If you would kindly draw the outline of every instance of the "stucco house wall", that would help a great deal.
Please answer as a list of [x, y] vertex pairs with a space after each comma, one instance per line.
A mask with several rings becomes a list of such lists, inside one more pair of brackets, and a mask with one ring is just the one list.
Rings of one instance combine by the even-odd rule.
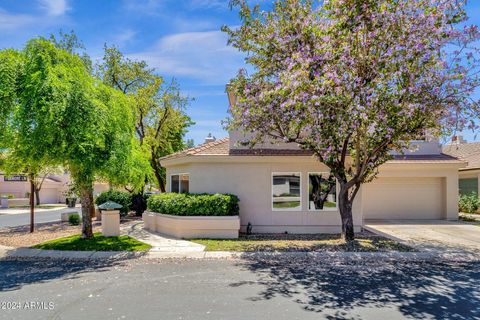
[[[189, 193], [232, 193], [240, 197], [240, 216], [243, 231], [249, 222], [253, 225], [253, 232], [326, 233], [340, 233], [341, 219], [337, 208], [332, 208], [321, 211], [310, 211], [308, 205], [308, 173], [329, 172], [328, 168], [310, 156], [234, 156], [207, 155], [177, 159], [175, 164], [167, 164], [167, 189], [171, 190], [169, 184], [171, 175], [189, 173]], [[458, 218], [458, 174], [459, 162], [420, 163], [412, 161], [391, 161], [381, 167], [377, 179], [361, 188], [354, 202], [353, 209], [354, 226], [358, 232], [366, 219], [449, 219], [454, 220]], [[301, 210], [277, 211], [272, 208], [272, 173], [297, 173], [301, 174]]]

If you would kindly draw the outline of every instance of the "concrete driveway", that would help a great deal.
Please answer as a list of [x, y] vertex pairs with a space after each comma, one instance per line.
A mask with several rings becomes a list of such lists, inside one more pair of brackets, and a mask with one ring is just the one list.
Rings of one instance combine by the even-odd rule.
[[378, 234], [401, 241], [422, 251], [434, 251], [449, 252], [453, 253], [458, 252], [467, 252], [480, 253], [480, 226], [463, 222], [439, 220], [426, 220], [422, 221], [402, 220], [371, 220], [365, 222], [365, 229]]

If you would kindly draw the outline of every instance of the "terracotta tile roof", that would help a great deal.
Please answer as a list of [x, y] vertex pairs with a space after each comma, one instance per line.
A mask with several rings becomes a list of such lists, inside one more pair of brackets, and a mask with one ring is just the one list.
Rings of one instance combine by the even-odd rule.
[[[179, 152], [161, 158], [162, 160], [179, 158], [189, 156], [209, 155], [238, 156], [313, 156], [312, 152], [308, 150], [296, 149], [229, 149], [229, 137], [207, 143]], [[425, 155], [399, 155], [394, 157], [393, 161], [416, 161], [439, 162], [459, 161], [455, 156], [443, 154]]]
[[221, 139], [211, 142], [202, 144], [192, 148], [188, 149], [175, 153], [169, 155], [161, 158], [162, 159], [170, 159], [183, 157], [187, 156], [202, 155], [228, 155], [229, 149], [229, 137]]
[[442, 149], [443, 152], [452, 156], [459, 158], [468, 162], [467, 167], [461, 169], [464, 170], [480, 168], [480, 142], [474, 142], [472, 143], [449, 144], [443, 146]]
[[309, 150], [297, 149], [231, 149], [228, 153], [232, 156], [312, 156], [313, 152]]

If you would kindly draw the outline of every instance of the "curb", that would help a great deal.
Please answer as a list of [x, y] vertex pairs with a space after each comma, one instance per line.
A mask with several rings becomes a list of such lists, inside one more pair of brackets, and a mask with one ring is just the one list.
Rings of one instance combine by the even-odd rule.
[[116, 261], [141, 258], [152, 259], [236, 259], [251, 260], [272, 259], [299, 258], [328, 261], [334, 259], [340, 259], [357, 262], [364, 261], [413, 261], [437, 261], [470, 262], [480, 261], [480, 254], [476, 253], [456, 252], [445, 253], [439, 252], [240, 252], [218, 251], [171, 252], [163, 252], [155, 251], [141, 252], [109, 251], [70, 251], [48, 250], [25, 248], [12, 248], [0, 246], [0, 259], [48, 258], [53, 259], [88, 260], [95, 260]]
[[70, 251], [48, 250], [25, 248], [20, 248], [0, 247], [0, 259], [9, 259], [39, 258], [60, 259], [81, 260], [104, 260], [108, 261], [113, 260], [122, 260], [139, 258], [148, 254], [148, 252], [137, 252], [115, 251]]

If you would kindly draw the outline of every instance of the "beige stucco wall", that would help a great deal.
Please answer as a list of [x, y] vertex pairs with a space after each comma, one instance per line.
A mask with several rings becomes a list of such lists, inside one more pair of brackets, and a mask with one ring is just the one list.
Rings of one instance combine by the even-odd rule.
[[[304, 233], [315, 233], [319, 232], [334, 233], [340, 232], [341, 221], [337, 210], [319, 211], [308, 211], [308, 172], [329, 172], [327, 168], [311, 157], [236, 157], [236, 161], [224, 162], [199, 162], [182, 165], [167, 167], [167, 176], [179, 173], [190, 173], [190, 193], [231, 193], [237, 195], [240, 199], [240, 215], [242, 230], [250, 222], [253, 226], [253, 232], [277, 232]], [[272, 206], [272, 172], [301, 172], [301, 210], [293, 211], [273, 211]], [[355, 202], [353, 212], [355, 226], [357, 231], [361, 228], [362, 221], [361, 206], [361, 191]]]
[[[173, 174], [190, 173], [190, 193], [233, 193], [240, 197], [240, 214], [242, 231], [249, 222], [253, 225], [253, 232], [289, 232], [294, 233], [325, 232], [336, 233], [340, 231], [340, 218], [338, 210], [322, 211], [308, 211], [308, 172], [328, 172], [328, 168], [311, 157], [261, 157], [241, 156], [237, 157], [219, 156], [198, 156], [164, 164], [167, 168], [167, 178]], [[431, 210], [439, 210], [438, 217], [454, 220], [458, 218], [458, 163], [418, 163], [393, 161], [380, 167], [379, 179], [388, 179], [395, 184], [403, 185], [406, 180], [412, 186], [431, 183], [432, 188], [419, 188], [419, 193], [413, 192], [408, 188], [394, 189], [398, 200], [393, 204], [391, 198], [383, 197], [367, 185], [362, 187], [355, 200], [353, 210], [355, 228], [359, 230], [364, 222], [364, 210], [369, 207], [369, 201], [375, 201], [385, 207], [385, 219], [398, 218], [398, 211], [406, 212], [405, 218], [411, 217], [414, 210], [420, 219], [425, 209], [424, 218], [432, 218]], [[302, 209], [298, 211], [272, 211], [272, 172], [301, 172]], [[417, 195], [414, 201], [407, 199], [413, 195]], [[419, 207], [418, 201], [423, 201]]]

